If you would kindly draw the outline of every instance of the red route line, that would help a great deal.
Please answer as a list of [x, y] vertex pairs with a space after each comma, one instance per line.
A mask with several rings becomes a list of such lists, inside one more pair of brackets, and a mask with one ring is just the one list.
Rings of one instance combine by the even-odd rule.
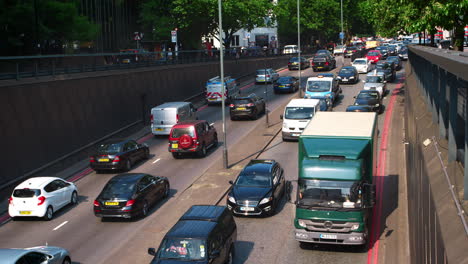
[[[379, 152], [379, 157], [377, 169], [377, 173], [374, 177], [376, 181], [377, 202], [377, 206], [373, 210], [373, 223], [370, 238], [369, 244], [372, 245], [373, 243], [373, 247], [368, 250], [367, 264], [378, 264], [379, 238], [381, 227], [382, 204], [382, 200], [384, 188], [385, 167], [386, 167], [387, 150], [388, 138], [392, 115], [397, 93], [398, 93], [402, 86], [402, 83], [399, 83], [393, 91], [388, 106], [388, 108], [385, 115], [384, 124]], [[401, 79], [403, 82], [404, 78]]]

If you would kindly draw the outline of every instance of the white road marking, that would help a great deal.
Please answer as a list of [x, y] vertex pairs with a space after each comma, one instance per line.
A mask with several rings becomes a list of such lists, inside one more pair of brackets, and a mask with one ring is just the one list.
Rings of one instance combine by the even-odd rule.
[[67, 221], [64, 222], [58, 226], [53, 229], [53, 231], [55, 231], [62, 227], [63, 226], [69, 222]]
[[160, 161], [160, 158], [157, 159], [151, 163], [153, 164], [158, 163], [156, 162]]

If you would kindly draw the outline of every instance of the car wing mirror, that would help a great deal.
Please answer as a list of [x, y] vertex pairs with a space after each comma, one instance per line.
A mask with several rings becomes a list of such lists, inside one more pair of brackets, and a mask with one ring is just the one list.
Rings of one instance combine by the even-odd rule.
[[209, 125], [210, 127], [214, 127], [214, 124], [216, 123], [210, 123]]
[[233, 185], [235, 183], [231, 180], [230, 179], [229, 184]]
[[154, 256], [156, 255], [156, 251], [155, 248], [148, 248], [148, 254]]

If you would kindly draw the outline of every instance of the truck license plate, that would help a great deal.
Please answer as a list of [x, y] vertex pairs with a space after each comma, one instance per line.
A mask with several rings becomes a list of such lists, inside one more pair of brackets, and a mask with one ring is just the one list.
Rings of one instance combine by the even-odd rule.
[[243, 211], [253, 211], [256, 209], [253, 207], [240, 207], [240, 210]]
[[325, 234], [320, 234], [320, 238], [323, 239], [337, 239], [337, 235]]

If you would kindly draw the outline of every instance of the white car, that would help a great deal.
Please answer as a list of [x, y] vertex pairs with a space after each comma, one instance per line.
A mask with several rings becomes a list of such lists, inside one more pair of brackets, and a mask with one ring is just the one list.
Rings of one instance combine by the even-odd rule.
[[52, 220], [54, 212], [55, 212], [69, 204], [76, 204], [78, 201], [78, 190], [74, 183], [66, 181], [60, 178], [54, 177], [35, 177], [27, 180], [18, 185], [14, 190], [9, 200], [9, 206], [8, 210], [10, 217], [42, 217], [46, 220]]
[[358, 73], [368, 73], [371, 69], [372, 65], [371, 61], [366, 58], [358, 58], [353, 61], [352, 66], [353, 66], [357, 69]]
[[344, 45], [338, 45], [334, 48], [333, 53], [333, 55], [336, 55], [343, 54], [346, 48], [346, 46]]

